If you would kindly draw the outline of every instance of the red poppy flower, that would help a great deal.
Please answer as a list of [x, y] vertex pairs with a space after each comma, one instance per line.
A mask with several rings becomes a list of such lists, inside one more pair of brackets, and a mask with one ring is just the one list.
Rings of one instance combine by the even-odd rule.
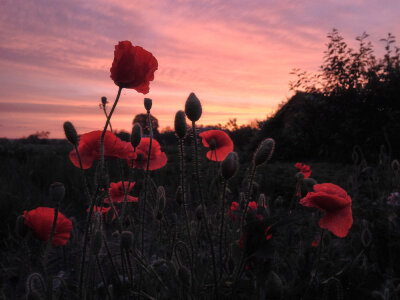
[[[147, 166], [148, 154], [150, 139], [149, 137], [142, 137], [140, 143], [136, 149], [137, 157], [133, 159], [128, 159], [128, 163], [130, 167], [133, 161], [133, 167], [136, 167], [140, 169], [146, 169]], [[166, 164], [168, 159], [165, 153], [161, 151], [161, 147], [157, 140], [153, 139], [152, 142], [151, 154], [150, 157], [149, 170], [155, 170], [164, 167]]]
[[218, 130], [209, 130], [201, 133], [198, 135], [202, 138], [202, 142], [204, 146], [210, 148], [210, 151], [207, 152], [207, 159], [214, 161], [223, 161], [229, 153], [233, 151], [234, 146], [232, 141], [228, 135], [224, 131]]
[[305, 197], [300, 200], [300, 204], [309, 207], [316, 207], [320, 210], [325, 212], [325, 214], [320, 220], [318, 225], [322, 228], [326, 228], [338, 237], [343, 237], [347, 236], [349, 230], [353, 224], [353, 220], [351, 206], [351, 199], [345, 190], [338, 186], [330, 183], [314, 184], [314, 192], [309, 192]]
[[[30, 211], [24, 211], [24, 224], [31, 228], [35, 237], [43, 241], [47, 241], [49, 240], [52, 227], [54, 219], [54, 208], [43, 207], [39, 207], [35, 209]], [[72, 223], [69, 219], [59, 212], [57, 218], [56, 226], [53, 237], [52, 241], [52, 245], [56, 247], [65, 245], [70, 237], [70, 234], [73, 228]]]
[[250, 203], [249, 201], [248, 207], [255, 211], [257, 208], [257, 203], [255, 201], [251, 201]]
[[317, 248], [319, 245], [319, 241], [320, 243], [319, 239], [316, 239], [312, 241], [312, 247]]
[[118, 87], [135, 89], [139, 93], [147, 94], [149, 91], [149, 82], [154, 80], [154, 73], [158, 68], [158, 61], [151, 53], [139, 46], [133, 46], [130, 41], [122, 41], [117, 45], [115, 45], [114, 58], [111, 69], [110, 70], [111, 74], [110, 76]]
[[311, 167], [305, 164], [304, 164], [297, 162], [299, 163], [297, 163], [293, 166], [300, 171], [302, 174], [303, 172], [304, 178], [309, 178], [312, 172]]
[[[123, 202], [125, 193], [124, 190], [128, 189], [128, 186], [129, 182], [127, 181], [124, 182], [124, 188], [123, 186], [123, 182], [121, 181], [117, 183], [111, 183], [110, 186], [109, 193], [113, 203], [116, 203]], [[127, 202], [138, 202], [138, 198], [133, 196], [127, 195]], [[135, 182], [131, 182], [129, 186], [129, 189], [128, 194], [132, 190], [135, 184]], [[109, 199], [107, 198], [103, 200], [105, 203], [109, 203]]]
[[[91, 167], [94, 161], [100, 160], [100, 155], [101, 137], [102, 131], [92, 131], [81, 136], [78, 148], [82, 164], [83, 169], [87, 169]], [[136, 154], [133, 150], [132, 144], [122, 141], [111, 132], [110, 131], [106, 131], [104, 139], [104, 158], [135, 158]], [[69, 155], [71, 161], [76, 167], [80, 168], [78, 156], [74, 149]]]

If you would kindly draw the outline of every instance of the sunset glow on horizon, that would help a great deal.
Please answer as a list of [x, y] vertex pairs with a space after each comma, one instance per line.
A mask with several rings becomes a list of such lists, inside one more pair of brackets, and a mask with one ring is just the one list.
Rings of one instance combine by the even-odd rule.
[[287, 1], [225, 1], [221, 0], [193, 1], [118, 1], [4, 0], [0, 5], [0, 137], [19, 138], [40, 131], [50, 131], [50, 138], [64, 138], [62, 124], [68, 120], [74, 124], [80, 134], [102, 128], [106, 120], [99, 106], [101, 97], [106, 96], [111, 106], [118, 89], [110, 77], [115, 45], [120, 41], [127, 40], [148, 50], [157, 58], [159, 66], [146, 96], [131, 89], [124, 89], [111, 122], [114, 129], [130, 131], [134, 115], [144, 112], [143, 97], [153, 98], [152, 114], [157, 117], [161, 128], [173, 127], [175, 112], [182, 109], [190, 92], [194, 92], [202, 102], [203, 112], [199, 124], [224, 124], [235, 117], [239, 124], [248, 124], [255, 119], [263, 120], [277, 109], [278, 104], [290, 97], [289, 81], [295, 79], [290, 73], [294, 67], [313, 72], [322, 64], [327, 33], [336, 27], [351, 47], [357, 47], [355, 37], [366, 31], [378, 57], [383, 53], [383, 43], [378, 41], [390, 32], [400, 39], [400, 1], [379, 1]]

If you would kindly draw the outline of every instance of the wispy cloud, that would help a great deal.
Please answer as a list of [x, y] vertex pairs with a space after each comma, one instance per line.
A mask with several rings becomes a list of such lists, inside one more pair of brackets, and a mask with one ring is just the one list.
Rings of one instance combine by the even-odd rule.
[[[290, 94], [288, 90], [291, 68], [298, 67], [314, 71], [321, 65], [326, 33], [334, 27], [338, 28], [349, 41], [364, 31], [371, 33], [371, 40], [375, 43], [389, 32], [399, 35], [400, 21], [400, 2], [396, 0], [382, 2], [377, 0], [353, 1], [324, 1], [254, 0], [250, 1], [196, 0], [141, 1], [83, 0], [3, 0], [0, 4], [0, 100], [0, 136], [19, 137], [40, 130], [50, 130], [52, 137], [62, 137], [62, 122], [68, 119], [82, 130], [95, 130], [103, 126], [104, 118], [97, 106], [101, 95], [113, 99], [117, 88], [108, 76], [113, 56], [114, 45], [121, 40], [129, 40], [151, 51], [159, 61], [159, 68], [151, 85], [149, 96], [154, 100], [154, 113], [159, 119], [161, 126], [172, 126], [175, 112], [183, 108], [187, 95], [194, 90], [204, 105], [203, 123], [224, 123], [237, 116], [239, 123], [246, 123], [255, 118], [262, 119]], [[125, 90], [113, 121], [116, 127], [128, 129], [135, 114], [143, 112], [142, 103], [143, 96], [132, 90]]]

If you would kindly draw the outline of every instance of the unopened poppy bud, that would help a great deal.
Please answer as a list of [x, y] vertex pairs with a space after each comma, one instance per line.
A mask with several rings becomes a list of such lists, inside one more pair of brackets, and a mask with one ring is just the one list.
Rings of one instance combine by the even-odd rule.
[[283, 284], [281, 279], [275, 272], [271, 271], [264, 285], [266, 291], [268, 291], [269, 297], [272, 299], [280, 299], [282, 295], [283, 289]]
[[186, 267], [182, 265], [179, 269], [178, 272], [178, 276], [183, 285], [183, 286], [188, 287], [192, 286], [191, 285], [191, 276], [190, 272], [187, 267]]
[[92, 250], [92, 254], [95, 256], [97, 256], [102, 248], [103, 238], [101, 230], [99, 230], [95, 232], [93, 239]]
[[303, 181], [304, 185], [306, 186], [307, 192], [311, 192], [314, 191], [314, 185], [318, 184], [316, 183], [318, 182], [314, 179], [310, 177], [309, 178], [305, 178]]
[[107, 102], [107, 99], [104, 95], [102, 98], [101, 96], [101, 102], [103, 106], [107, 106], [105, 105], [109, 102]]
[[182, 187], [180, 186], [178, 186], [175, 196], [175, 200], [179, 206], [180, 205], [183, 203]]
[[[45, 293], [44, 287], [46, 286], [45, 283], [43, 276], [39, 273], [31, 273], [27, 278], [26, 283], [27, 297], [33, 297], [28, 299], [42, 299], [44, 298], [40, 297], [42, 295]], [[39, 298], [34, 298], [38, 296], [36, 295], [40, 295], [39, 296]]]
[[233, 177], [236, 173], [239, 167], [238, 156], [236, 152], [230, 152], [222, 162], [221, 165], [221, 171], [222, 177], [226, 180], [227, 180]]
[[27, 235], [28, 231], [28, 227], [24, 224], [25, 219], [23, 215], [19, 215], [21, 216], [18, 216], [16, 221], [15, 228], [15, 232], [19, 237], [23, 238]]
[[152, 106], [152, 99], [148, 98], [144, 98], [144, 106], [147, 112], [149, 112], [151, 110]]
[[187, 131], [187, 125], [186, 121], [185, 112], [181, 110], [179, 110], [176, 114], [174, 123], [175, 131], [176, 135], [181, 139], [185, 138]]
[[199, 120], [202, 114], [202, 108], [201, 104], [199, 100], [193, 92], [189, 95], [189, 96], [185, 104], [185, 113], [188, 118], [193, 122], [195, 122]]
[[138, 146], [140, 143], [142, 136], [142, 128], [140, 124], [139, 123], [135, 123], [132, 129], [131, 139], [131, 143], [134, 148], [138, 147]]
[[50, 185], [50, 195], [53, 202], [59, 203], [64, 199], [65, 193], [65, 188], [64, 184], [59, 182], [56, 182]]
[[78, 144], [78, 137], [77, 132], [75, 128], [71, 122], [67, 121], [68, 122], [64, 122], [63, 126], [65, 134], [65, 135], [68, 141], [75, 146]]
[[284, 200], [282, 196], [279, 196], [275, 199], [274, 204], [278, 207], [279, 207], [283, 206], [284, 202]]
[[120, 237], [120, 245], [121, 249], [129, 250], [132, 247], [133, 243], [133, 233], [130, 231], [122, 231]]
[[255, 153], [253, 158], [253, 162], [256, 167], [268, 161], [271, 157], [274, 151], [275, 145], [275, 141], [271, 138], [267, 138], [262, 141]]
[[298, 174], [297, 172], [295, 176], [297, 180], [297, 181], [301, 182], [301, 181], [305, 180], [303, 179], [305, 178], [303, 173], [302, 172], [298, 172]]

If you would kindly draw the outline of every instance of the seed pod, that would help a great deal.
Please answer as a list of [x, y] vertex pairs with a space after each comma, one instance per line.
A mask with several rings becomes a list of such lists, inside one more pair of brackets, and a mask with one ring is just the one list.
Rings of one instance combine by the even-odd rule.
[[28, 227], [26, 226], [24, 222], [25, 220], [23, 215], [19, 215], [16, 221], [15, 228], [15, 232], [19, 237], [23, 238], [27, 235], [28, 231]]
[[271, 157], [274, 151], [275, 145], [275, 140], [271, 138], [267, 138], [262, 141], [258, 147], [255, 153], [253, 158], [253, 162], [256, 167], [268, 161]]
[[152, 99], [148, 98], [144, 98], [144, 106], [147, 112], [151, 112], [150, 111], [152, 107]]
[[103, 235], [101, 230], [97, 230], [94, 235], [93, 237], [92, 252], [93, 255], [96, 256], [98, 255], [102, 247], [103, 241]]
[[64, 184], [59, 182], [56, 182], [50, 185], [50, 195], [53, 202], [59, 203], [64, 199], [65, 193], [65, 188]]
[[101, 102], [103, 106], [107, 106], [105, 105], [109, 102], [107, 102], [107, 99], [104, 95], [102, 98], [101, 96]]
[[69, 142], [75, 146], [78, 144], [78, 137], [77, 132], [72, 123], [68, 121], [66, 122], [64, 122], [63, 126], [66, 137]]
[[128, 250], [132, 247], [133, 243], [133, 233], [130, 231], [122, 231], [120, 237], [120, 245], [121, 249], [125, 249]]
[[142, 128], [140, 124], [139, 123], [135, 123], [132, 129], [131, 139], [131, 143], [134, 148], [136, 148], [140, 143], [142, 136]]
[[199, 100], [193, 92], [189, 95], [189, 96], [185, 104], [185, 113], [188, 118], [193, 122], [195, 122], [199, 120], [202, 114], [202, 108], [201, 104]]
[[239, 167], [238, 156], [236, 152], [230, 152], [222, 162], [221, 165], [221, 171], [222, 177], [226, 180], [228, 180], [233, 177], [236, 173]]
[[181, 139], [185, 138], [187, 131], [187, 125], [186, 121], [185, 112], [181, 110], [179, 110], [176, 114], [174, 124], [175, 132], [179, 139]]

